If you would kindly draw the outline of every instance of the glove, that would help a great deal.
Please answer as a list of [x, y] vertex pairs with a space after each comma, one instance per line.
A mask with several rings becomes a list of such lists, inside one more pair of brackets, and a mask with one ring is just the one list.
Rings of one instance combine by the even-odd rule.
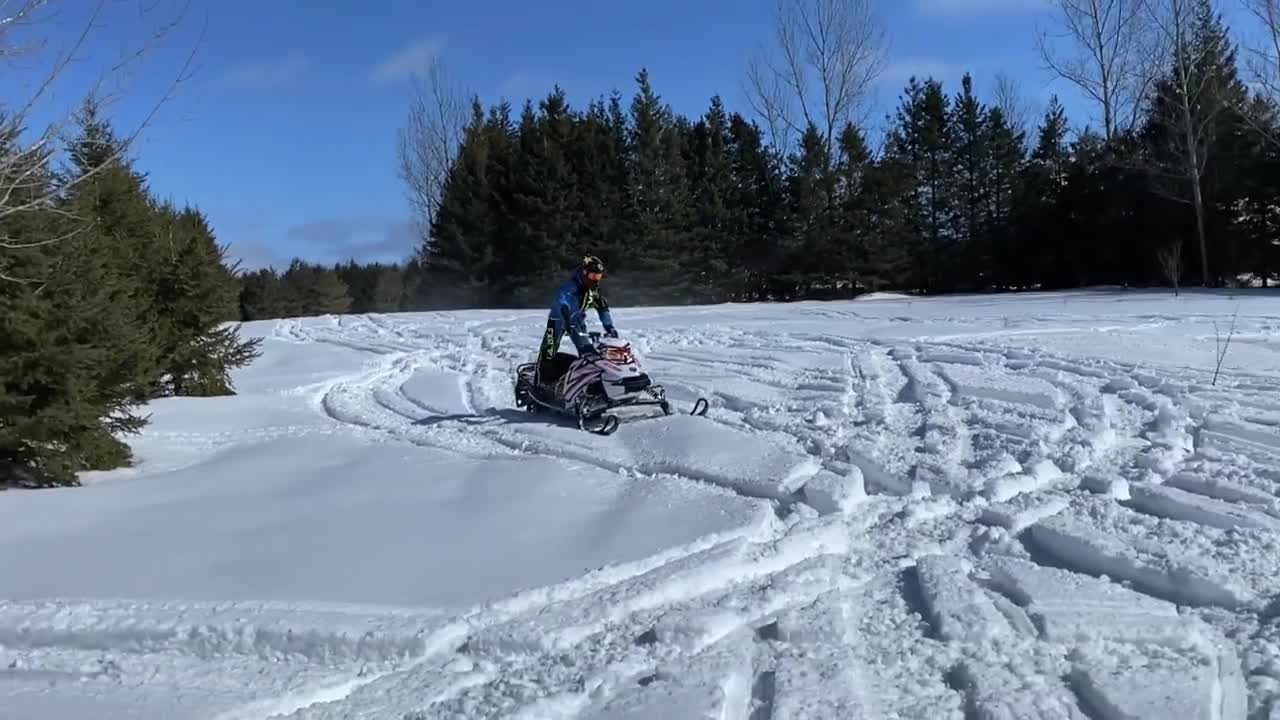
[[610, 327], [605, 330], [605, 337], [616, 338], [618, 337], [618, 333], [615, 327]]

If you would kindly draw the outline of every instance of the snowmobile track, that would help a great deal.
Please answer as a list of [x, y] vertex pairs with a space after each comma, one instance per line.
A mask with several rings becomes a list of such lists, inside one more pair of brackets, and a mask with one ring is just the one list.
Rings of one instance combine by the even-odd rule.
[[[299, 673], [225, 718], [290, 718], [605, 717], [639, 709], [670, 718], [705, 712], [733, 718], [1046, 717], [1080, 719], [1131, 717], [1264, 718], [1280, 697], [1276, 578], [1280, 572], [1280, 387], [1273, 378], [1227, 373], [1214, 386], [1203, 369], [1170, 369], [1041, 350], [1029, 325], [1024, 347], [1011, 346], [1014, 328], [980, 337], [875, 341], [757, 326], [682, 336], [665, 329], [646, 337], [655, 374], [719, 401], [713, 414], [638, 421], [605, 438], [508, 412], [510, 366], [534, 340], [515, 317], [425, 324], [393, 316], [278, 323], [275, 337], [291, 343], [327, 342], [369, 352], [369, 365], [320, 389], [315, 406], [341, 427], [379, 441], [417, 443], [476, 458], [542, 457], [587, 464], [641, 480], [652, 475], [709, 483], [780, 508], [761, 525], [447, 616], [412, 610], [171, 604], [149, 625], [131, 621], [136, 603], [0, 603], [0, 651], [26, 672], [60, 672], [106, 654], [111, 661], [82, 681], [92, 686], [140, 677], [148, 666], [173, 661], [214, 663], [235, 678], [283, 665]], [[427, 388], [454, 388], [457, 397], [419, 396]], [[703, 353], [710, 346], [730, 349], [723, 363]], [[1165, 700], [1132, 689], [1158, 687]]]

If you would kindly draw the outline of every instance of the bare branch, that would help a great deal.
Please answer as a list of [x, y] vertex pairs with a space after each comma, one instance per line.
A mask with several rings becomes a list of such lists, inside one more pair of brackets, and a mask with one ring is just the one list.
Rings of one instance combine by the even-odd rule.
[[451, 83], [446, 67], [437, 57], [430, 62], [424, 75], [414, 75], [414, 97], [409, 111], [407, 127], [400, 130], [398, 147], [400, 176], [406, 183], [410, 201], [415, 211], [415, 220], [424, 239], [429, 238], [431, 225], [440, 202], [446, 178], [455, 161], [468, 119], [467, 97], [462, 88]]
[[1215, 355], [1216, 363], [1211, 385], [1216, 387], [1216, 382], [1220, 374], [1222, 365], [1235, 332], [1239, 308], [1238, 304], [1232, 316], [1231, 322], [1224, 342], [1216, 320], [1213, 324], [1215, 332]]
[[1248, 55], [1245, 64], [1251, 75], [1255, 86], [1265, 99], [1265, 105], [1261, 107], [1255, 106], [1243, 113], [1244, 117], [1263, 138], [1272, 144], [1280, 144], [1280, 137], [1276, 135], [1275, 110], [1280, 101], [1280, 0], [1240, 0], [1258, 22], [1262, 36], [1257, 45], [1245, 48]]
[[871, 87], [884, 70], [887, 54], [886, 33], [874, 10], [875, 0], [775, 0], [774, 52], [763, 51], [748, 62], [746, 92], [754, 111], [761, 115], [769, 129], [776, 150], [783, 153], [789, 145], [791, 133], [802, 133], [810, 123], [823, 135], [829, 157], [833, 157], [836, 138], [847, 123], [862, 121]]
[[1136, 125], [1156, 74], [1160, 48], [1151, 43], [1155, 37], [1149, 30], [1149, 13], [1143, 12], [1147, 3], [1155, 0], [1051, 0], [1056, 16], [1062, 27], [1061, 37], [1074, 46], [1074, 52], [1062, 58], [1051, 46], [1048, 33], [1040, 32], [1037, 45], [1042, 58], [1053, 73], [1074, 85], [1097, 104], [1101, 112], [1105, 138], [1109, 140]]
[[788, 120], [791, 115], [788, 93], [782, 82], [781, 74], [776, 72], [767, 60], [753, 58], [748, 61], [746, 95], [752, 110], [762, 118], [769, 132], [771, 145], [777, 149], [789, 147], [792, 127]]
[[1023, 94], [1017, 81], [1005, 72], [1001, 71], [995, 75], [995, 87], [993, 92], [995, 105], [1000, 109], [1010, 127], [1016, 131], [1024, 133], [1027, 138], [1031, 138], [1032, 112], [1032, 107]]
[[[75, 114], [75, 109], [60, 114], [32, 139], [23, 143], [21, 137], [37, 107], [50, 95], [71, 64], [83, 62], [81, 51], [88, 48], [90, 36], [98, 29], [109, 0], [96, 0], [78, 29], [69, 49], [55, 57], [50, 67], [39, 76], [30, 95], [18, 104], [15, 111], [0, 119], [0, 137], [4, 142], [0, 160], [0, 221], [24, 212], [67, 212], [55, 209], [54, 201], [76, 186], [87, 181], [128, 153], [163, 105], [171, 100], [177, 87], [187, 79], [205, 30], [202, 24], [200, 36], [160, 98], [154, 102], [137, 125], [119, 138], [119, 146], [108, 161], [82, 175], [50, 184], [43, 177], [53, 156], [57, 141], [64, 138]], [[42, 17], [37, 12], [52, 8], [59, 0], [20, 0], [16, 8], [9, 9], [10, 0], [0, 0], [0, 57], [10, 58], [32, 54], [45, 43], [22, 43], [15, 36], [16, 31], [29, 29], [56, 16], [56, 11]], [[85, 96], [98, 99], [101, 107], [112, 95], [103, 91], [107, 81], [120, 76], [181, 24], [189, 8], [189, 0], [175, 18], [159, 24], [141, 46], [108, 62]], [[77, 233], [73, 231], [63, 236], [19, 243], [9, 239], [0, 244], [0, 249], [11, 250], [52, 245]], [[39, 282], [4, 274], [0, 278], [12, 282]], [[155, 6], [143, 6], [140, 15], [147, 15]]]
[[36, 241], [19, 241], [7, 236], [0, 235], [0, 249], [23, 249], [39, 247], [55, 244], [71, 238], [86, 231], [97, 224], [92, 222], [91, 224], [78, 226], [65, 233], [48, 238]]

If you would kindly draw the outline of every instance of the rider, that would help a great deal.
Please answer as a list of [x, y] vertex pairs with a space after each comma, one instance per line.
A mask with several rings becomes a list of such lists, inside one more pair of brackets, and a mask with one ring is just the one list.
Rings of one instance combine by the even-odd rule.
[[608, 336], [617, 337], [607, 302], [598, 289], [604, 273], [604, 265], [598, 257], [588, 254], [567, 281], [560, 287], [550, 308], [547, 325], [540, 347], [535, 382], [541, 385], [549, 385], [563, 375], [565, 367], [557, 367], [556, 359], [562, 337], [567, 331], [580, 357], [592, 357], [598, 355], [586, 336], [585, 316], [588, 308], [594, 307]]

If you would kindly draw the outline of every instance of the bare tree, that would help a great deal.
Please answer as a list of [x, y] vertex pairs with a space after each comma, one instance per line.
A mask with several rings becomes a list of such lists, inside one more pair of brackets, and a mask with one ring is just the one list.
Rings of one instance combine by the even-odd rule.
[[998, 71], [995, 76], [995, 86], [993, 92], [996, 107], [1000, 109], [1010, 127], [1016, 131], [1025, 133], [1028, 139], [1031, 135], [1030, 130], [1032, 122], [1032, 110], [1031, 105], [1026, 99], [1017, 80], [1003, 71]]
[[1164, 128], [1165, 145], [1143, 160], [1147, 170], [1155, 177], [1157, 191], [1169, 198], [1191, 204], [1194, 212], [1199, 250], [1202, 286], [1209, 286], [1211, 281], [1208, 259], [1203, 178], [1224, 112], [1233, 108], [1233, 104], [1224, 91], [1223, 78], [1206, 67], [1205, 54], [1214, 50], [1212, 45], [1195, 36], [1198, 9], [1202, 0], [1150, 0], [1149, 14], [1160, 43], [1168, 48], [1167, 77], [1158, 90], [1158, 117]]
[[1259, 44], [1248, 49], [1250, 57], [1247, 63], [1257, 85], [1264, 93], [1274, 99], [1280, 99], [1280, 0], [1240, 0], [1245, 8], [1258, 20], [1261, 37]]
[[406, 185], [421, 237], [428, 240], [432, 222], [439, 205], [445, 181], [457, 155], [469, 116], [467, 97], [462, 88], [452, 83], [444, 63], [436, 58], [431, 60], [424, 74], [413, 76], [414, 95], [408, 116], [407, 126], [399, 131], [399, 152], [400, 174]]
[[[102, 21], [109, 0], [98, 0], [93, 4], [67, 3], [75, 8], [88, 10], [87, 17], [76, 23], [77, 30], [68, 49], [54, 56], [50, 66], [33, 79], [30, 94], [6, 109], [0, 121], [0, 221], [24, 213], [54, 211], [54, 201], [75, 186], [87, 180], [128, 152], [181, 82], [188, 77], [195, 54], [195, 46], [177, 70], [172, 81], [135, 127], [120, 134], [118, 147], [107, 162], [79, 176], [54, 182], [51, 187], [40, 175], [55, 153], [57, 140], [64, 139], [79, 106], [55, 113], [56, 118], [29, 140], [22, 140], [37, 109], [54, 94], [54, 89], [72, 64], [84, 61], [80, 54], [90, 46], [90, 39]], [[52, 10], [60, 0], [0, 0], [0, 61], [11, 62], [18, 58], [35, 59], [48, 43], [43, 39], [24, 39], [24, 33], [35, 32], [43, 24], [51, 22], [59, 15]], [[188, 9], [185, 5], [178, 15], [153, 27], [146, 42], [107, 63], [85, 96], [96, 98], [99, 107], [104, 107], [121, 94], [122, 90], [106, 91], [107, 80], [121, 78], [129, 67], [139, 62], [147, 52], [177, 28]], [[10, 251], [54, 244], [85, 230], [90, 220], [82, 218], [71, 218], [77, 221], [65, 235], [35, 240], [19, 240], [0, 234], [0, 251]], [[38, 278], [16, 277], [7, 273], [6, 256], [0, 252], [0, 280], [22, 283], [40, 282]], [[159, 2], [138, 0], [139, 17], [152, 14]]]
[[1242, 4], [1258, 21], [1260, 37], [1256, 44], [1245, 48], [1248, 55], [1245, 63], [1261, 96], [1258, 103], [1251, 103], [1242, 113], [1245, 120], [1250, 123], [1263, 139], [1274, 144], [1280, 144], [1280, 139], [1275, 132], [1275, 117], [1280, 105], [1280, 0], [1241, 0]]
[[1174, 289], [1176, 298], [1179, 294], [1180, 282], [1183, 270], [1183, 243], [1180, 235], [1175, 240], [1158, 252], [1157, 259], [1162, 272]]
[[1038, 39], [1040, 54], [1053, 73], [1076, 86], [1100, 107], [1105, 138], [1109, 140], [1137, 124], [1146, 97], [1155, 79], [1160, 51], [1151, 41], [1158, 37], [1150, 31], [1150, 14], [1144, 10], [1147, 3], [1160, 0], [1050, 0], [1063, 30], [1061, 36], [1074, 46], [1074, 52], [1061, 58], [1051, 46], [1048, 33], [1040, 32]]
[[745, 92], [754, 111], [764, 119], [776, 150], [782, 151], [789, 147], [792, 133], [802, 134], [810, 123], [822, 133], [829, 156], [833, 156], [835, 139], [846, 123], [857, 121], [872, 85], [884, 70], [888, 53], [885, 31], [874, 10], [875, 0], [775, 0], [774, 35], [775, 46], [771, 51], [763, 50], [748, 62]]

